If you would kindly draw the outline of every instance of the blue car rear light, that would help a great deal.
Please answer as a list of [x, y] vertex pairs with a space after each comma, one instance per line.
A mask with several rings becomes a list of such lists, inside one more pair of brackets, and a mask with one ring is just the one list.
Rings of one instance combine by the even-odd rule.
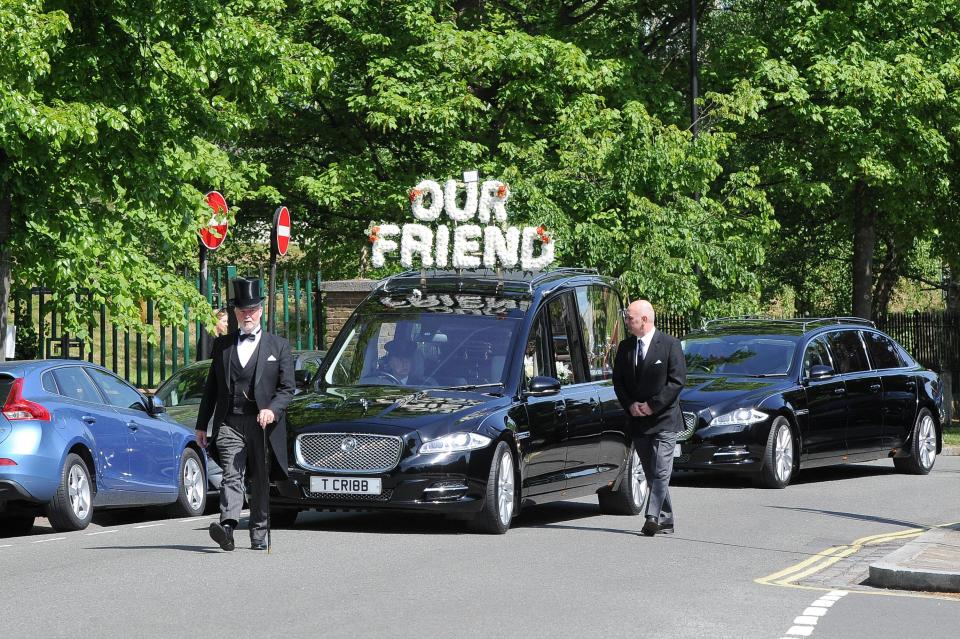
[[21, 420], [29, 420], [50, 421], [51, 417], [50, 413], [44, 406], [26, 399], [22, 397], [23, 378], [17, 378], [12, 385], [5, 403], [2, 409], [2, 413], [7, 419], [12, 421]]

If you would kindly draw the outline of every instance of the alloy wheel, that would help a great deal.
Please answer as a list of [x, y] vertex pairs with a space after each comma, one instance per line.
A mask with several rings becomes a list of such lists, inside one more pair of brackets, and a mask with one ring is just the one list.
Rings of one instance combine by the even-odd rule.
[[500, 459], [499, 469], [497, 483], [497, 494], [499, 518], [503, 525], [509, 525], [511, 521], [514, 505], [514, 482], [513, 463], [512, 456], [509, 451], [505, 451], [502, 455]]
[[198, 510], [202, 506], [205, 489], [203, 485], [203, 474], [199, 464], [195, 458], [189, 457], [184, 464], [182, 481], [186, 497], [191, 509]]
[[924, 469], [928, 469], [932, 467], [936, 456], [936, 436], [933, 419], [930, 415], [924, 415], [920, 423], [917, 434], [918, 439], [917, 443], [918, 447], [920, 463]]
[[777, 478], [780, 482], [784, 483], [788, 482], [791, 476], [793, 468], [793, 441], [789, 428], [781, 426], [777, 433], [774, 453], [775, 457], [775, 469]]
[[69, 469], [68, 480], [68, 494], [71, 508], [75, 516], [81, 521], [86, 519], [89, 514], [91, 502], [90, 485], [86, 474], [79, 465], [75, 464]]

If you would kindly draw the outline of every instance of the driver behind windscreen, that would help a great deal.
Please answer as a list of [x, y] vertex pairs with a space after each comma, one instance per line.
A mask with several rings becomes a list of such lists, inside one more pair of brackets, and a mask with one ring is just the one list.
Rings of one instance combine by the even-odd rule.
[[386, 371], [395, 378], [400, 384], [405, 385], [409, 383], [416, 346], [414, 342], [403, 339], [395, 339], [383, 345], [387, 352], [385, 366]]

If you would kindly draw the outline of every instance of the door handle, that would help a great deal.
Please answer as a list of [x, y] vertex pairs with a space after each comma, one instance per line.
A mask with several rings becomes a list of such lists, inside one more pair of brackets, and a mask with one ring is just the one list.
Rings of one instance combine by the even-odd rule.
[[566, 411], [566, 407], [565, 402], [555, 402], [555, 413], [558, 417], [564, 415]]
[[880, 391], [881, 389], [881, 385], [879, 384], [871, 384], [869, 388], [870, 391], [875, 393]]
[[910, 389], [914, 389], [916, 386], [916, 382], [912, 380], [905, 382], [905, 384], [906, 388]]
[[834, 390], [834, 394], [839, 395], [845, 394], [846, 392], [845, 388], [838, 388]]
[[138, 425], [134, 422], [127, 422], [127, 426], [129, 430], [133, 432], [137, 432], [138, 430]]
[[93, 424], [96, 422], [96, 418], [94, 416], [88, 415], [84, 415], [80, 418], [86, 423], [89, 424]]

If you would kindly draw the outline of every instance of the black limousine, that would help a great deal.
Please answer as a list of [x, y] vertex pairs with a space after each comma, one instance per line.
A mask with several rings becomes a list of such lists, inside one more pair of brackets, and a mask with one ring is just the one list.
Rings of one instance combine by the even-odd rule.
[[689, 374], [680, 398], [686, 427], [681, 434], [675, 470], [722, 470], [752, 474], [762, 486], [776, 488], [787, 486], [799, 468], [891, 458], [898, 471], [919, 474], [929, 473], [942, 446], [942, 427], [946, 419], [940, 376], [915, 362], [904, 348], [868, 321], [857, 318], [808, 318], [789, 320], [731, 318], [708, 321], [702, 329], [687, 334], [682, 342]]
[[275, 485], [270, 499], [273, 525], [291, 525], [300, 511], [311, 509], [403, 510], [442, 513], [472, 520], [481, 531], [504, 534], [522, 505], [597, 494], [603, 513], [638, 514], [646, 497], [646, 483], [626, 429], [625, 414], [615, 396], [611, 381], [615, 347], [623, 336], [622, 299], [612, 280], [582, 269], [559, 269], [537, 274], [505, 273], [407, 272], [381, 281], [342, 328], [318, 373], [313, 391], [296, 397], [288, 407], [289, 479]]

